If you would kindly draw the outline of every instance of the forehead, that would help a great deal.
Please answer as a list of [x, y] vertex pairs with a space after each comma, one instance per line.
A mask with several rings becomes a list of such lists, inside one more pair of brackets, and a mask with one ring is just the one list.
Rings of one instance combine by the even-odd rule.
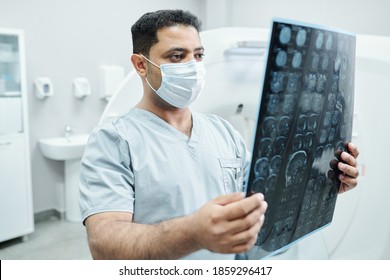
[[192, 26], [178, 25], [174, 25], [176, 26], [165, 27], [161, 29], [157, 32], [158, 43], [152, 46], [150, 52], [163, 52], [169, 49], [174, 48], [183, 48], [189, 50], [193, 50], [198, 48], [202, 46], [201, 43], [198, 31]]

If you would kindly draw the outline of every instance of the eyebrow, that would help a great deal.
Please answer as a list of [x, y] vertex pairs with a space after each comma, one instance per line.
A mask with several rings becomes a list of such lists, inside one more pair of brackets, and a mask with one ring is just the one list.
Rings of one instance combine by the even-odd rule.
[[[168, 50], [167, 50], [166, 54], [167, 53], [175, 51], [186, 51], [188, 50], [184, 48], [174, 47]], [[204, 47], [197, 47], [199, 48], [195, 48], [194, 51], [204, 51]]]

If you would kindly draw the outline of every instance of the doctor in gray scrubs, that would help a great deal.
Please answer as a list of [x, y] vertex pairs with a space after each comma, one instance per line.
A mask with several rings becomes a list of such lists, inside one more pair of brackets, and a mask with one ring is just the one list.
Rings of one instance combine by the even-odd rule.
[[[249, 166], [250, 155], [241, 136], [229, 123], [217, 116], [197, 113], [190, 110], [189, 105], [201, 94], [206, 72], [203, 63], [204, 50], [199, 36], [200, 22], [193, 14], [179, 10], [161, 10], [143, 15], [132, 27], [133, 53], [131, 60], [143, 83], [143, 97], [136, 107], [96, 128], [92, 132], [82, 160], [80, 175], [80, 204], [84, 223], [87, 229], [89, 245], [94, 259], [234, 259], [235, 254], [247, 251], [254, 245], [265, 218], [267, 205], [261, 193], [246, 198], [243, 192], [243, 180]], [[345, 164], [339, 166], [345, 175], [341, 180], [345, 189], [354, 188], [357, 184], [356, 158], [359, 152], [352, 143], [349, 147], [350, 153], [343, 153], [341, 157]]]

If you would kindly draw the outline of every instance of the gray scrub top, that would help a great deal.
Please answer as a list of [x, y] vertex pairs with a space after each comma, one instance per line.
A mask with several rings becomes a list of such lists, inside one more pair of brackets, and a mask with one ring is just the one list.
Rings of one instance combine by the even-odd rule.
[[[193, 123], [192, 134], [190, 138], [176, 129], [154, 114], [143, 109], [133, 108], [127, 113], [95, 128], [90, 136], [82, 159], [80, 173], [80, 204], [83, 220], [96, 213], [117, 211], [133, 213], [133, 223], [151, 224], [191, 214], [213, 198], [228, 193], [242, 191], [244, 178], [249, 164], [249, 154], [239, 133], [226, 121], [215, 115], [192, 113]], [[217, 254], [206, 250], [200, 250], [186, 257], [186, 259], [233, 259], [234, 255]]]

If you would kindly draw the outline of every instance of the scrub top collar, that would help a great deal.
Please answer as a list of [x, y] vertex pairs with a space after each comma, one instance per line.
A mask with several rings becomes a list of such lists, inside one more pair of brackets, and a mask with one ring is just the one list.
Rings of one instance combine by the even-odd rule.
[[202, 127], [199, 125], [198, 114], [191, 111], [193, 124], [192, 128], [191, 137], [189, 137], [185, 134], [178, 130], [155, 114], [149, 111], [139, 108], [132, 108], [138, 114], [151, 122], [161, 131], [169, 133], [179, 139], [182, 143], [186, 145], [189, 150], [194, 154], [196, 154], [201, 134]]

